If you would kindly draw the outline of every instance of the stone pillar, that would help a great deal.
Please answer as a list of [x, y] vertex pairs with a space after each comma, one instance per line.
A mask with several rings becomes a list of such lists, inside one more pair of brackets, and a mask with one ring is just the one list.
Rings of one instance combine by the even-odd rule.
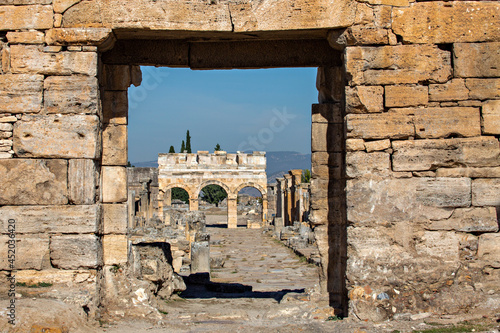
[[167, 189], [164, 196], [164, 206], [171, 206], [172, 204], [172, 189]]
[[263, 222], [267, 222], [268, 216], [268, 201], [267, 197], [262, 196], [262, 220]]
[[288, 175], [284, 175], [285, 181], [285, 187], [284, 191], [285, 195], [285, 209], [284, 222], [285, 226], [287, 226], [292, 225], [293, 221], [292, 220], [292, 192], [291, 194], [292, 183], [291, 179], [292, 177], [289, 173]]
[[228, 195], [227, 199], [228, 227], [229, 228], [237, 228], [237, 198], [236, 196]]
[[191, 253], [190, 251], [191, 259], [191, 274], [204, 273], [210, 273], [210, 234], [206, 233], [197, 232], [195, 236], [194, 240], [191, 244]]
[[198, 198], [191, 198], [190, 196], [189, 201], [189, 210], [191, 211], [195, 211], [199, 210], [199, 205]]
[[276, 194], [276, 217], [280, 217], [283, 218], [284, 216], [284, 189], [283, 191], [284, 185], [284, 178], [276, 178], [277, 183]]

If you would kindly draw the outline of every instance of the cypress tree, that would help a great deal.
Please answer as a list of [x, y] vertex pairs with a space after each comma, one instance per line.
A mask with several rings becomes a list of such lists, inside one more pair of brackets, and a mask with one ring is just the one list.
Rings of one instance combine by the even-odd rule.
[[185, 147], [187, 151], [187, 153], [192, 153], [191, 146], [191, 137], [189, 133], [189, 130], [187, 130], [186, 137], [186, 147]]
[[183, 153], [184, 153], [186, 149], [184, 140], [182, 140], [181, 148], [180, 152]]
[[170, 146], [169, 153], [175, 153], [175, 150], [173, 146]]

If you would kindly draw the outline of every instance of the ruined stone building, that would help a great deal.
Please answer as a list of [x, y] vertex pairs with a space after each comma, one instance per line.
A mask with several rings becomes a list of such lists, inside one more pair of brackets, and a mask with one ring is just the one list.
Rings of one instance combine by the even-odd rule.
[[127, 168], [128, 213], [129, 227], [133, 228], [145, 226], [147, 222], [153, 219], [161, 220], [162, 214], [159, 210], [158, 197], [159, 192], [158, 187], [158, 168], [133, 167]]
[[163, 211], [163, 206], [171, 206], [171, 189], [176, 188], [183, 188], [189, 195], [190, 211], [198, 211], [198, 199], [203, 188], [213, 184], [220, 186], [226, 191], [227, 195], [228, 228], [237, 228], [237, 197], [240, 190], [246, 187], [254, 187], [262, 193], [263, 220], [267, 220], [267, 191], [266, 158], [263, 152], [229, 154], [224, 151], [217, 151], [211, 154], [206, 151], [198, 151], [197, 154], [180, 153], [174, 154], [159, 154], [158, 163], [158, 173], [159, 195], [159, 210]]
[[[130, 252], [127, 171], [128, 86], [141, 84], [140, 65], [215, 69], [289, 67], [317, 67], [318, 104], [312, 105], [312, 140], [311, 221], [321, 257], [322, 302], [362, 319], [383, 319], [418, 312], [463, 313], [500, 311], [500, 237], [498, 219], [500, 203], [500, 2], [494, 1], [339, 0], [158, 1], [150, 0], [13, 0], [0, 2], [0, 221], [2, 225], [0, 267], [4, 280], [11, 269], [7, 261], [8, 223], [15, 220], [17, 257], [15, 266], [18, 282], [38, 277], [54, 284], [51, 290], [60, 291], [70, 284], [64, 301], [83, 305], [92, 313], [109, 309], [111, 292], [117, 284], [113, 267], [130, 265]], [[186, 161], [221, 159], [228, 168], [240, 163], [227, 156], [185, 156]], [[160, 167], [159, 191], [167, 181]], [[383, 292], [390, 299], [376, 299]], [[227, 186], [231, 194], [237, 189]]]
[[303, 170], [295, 169], [296, 170], [291, 170], [281, 178], [276, 178], [276, 212], [275, 225], [284, 226], [289, 226], [296, 222], [308, 221], [308, 217], [310, 208], [310, 183], [302, 183], [301, 180]]

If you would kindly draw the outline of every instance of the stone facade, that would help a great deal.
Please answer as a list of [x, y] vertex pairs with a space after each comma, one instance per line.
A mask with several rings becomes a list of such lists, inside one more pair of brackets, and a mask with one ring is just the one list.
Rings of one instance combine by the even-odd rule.
[[196, 154], [181, 153], [173, 154], [159, 154], [158, 163], [159, 205], [159, 211], [162, 212], [164, 206], [171, 206], [171, 188], [180, 188], [185, 189], [189, 196], [190, 210], [194, 211], [198, 210], [198, 201], [201, 191], [205, 186], [214, 184], [222, 187], [227, 193], [228, 228], [237, 228], [237, 196], [239, 191], [245, 187], [253, 187], [261, 192], [263, 209], [262, 217], [265, 222], [267, 218], [267, 191], [266, 158], [263, 152], [229, 154], [223, 151], [218, 151], [213, 154], [200, 151]]
[[308, 221], [308, 217], [310, 205], [310, 183], [301, 183], [301, 179], [303, 170], [295, 169], [296, 170], [291, 170], [281, 178], [276, 179], [277, 184], [276, 203], [276, 212], [275, 227], [277, 222], [281, 226], [292, 226], [296, 222], [301, 222]]
[[[318, 67], [319, 103], [312, 108], [312, 144], [311, 219], [321, 257], [323, 291], [332, 306], [361, 318], [377, 320], [419, 312], [459, 313], [499, 311], [500, 255], [498, 225], [500, 164], [499, 127], [500, 74], [498, 70], [500, 33], [499, 2], [492, 1], [337, 0], [253, 1], [104, 1], [98, 0], [80, 1], [0, 1], [0, 219], [3, 226], [11, 219], [16, 220], [19, 276], [43, 276], [55, 283], [53, 289], [63, 288], [57, 281], [72, 281], [71, 296], [65, 299], [97, 310], [115, 280], [109, 268], [128, 263], [127, 212], [123, 208], [127, 201], [127, 87], [142, 83], [138, 65], [210, 68]], [[2, 231], [2, 260], [6, 257], [7, 228]], [[86, 280], [65, 277], [68, 273], [93, 276]], [[9, 271], [3, 260], [1, 270]]]

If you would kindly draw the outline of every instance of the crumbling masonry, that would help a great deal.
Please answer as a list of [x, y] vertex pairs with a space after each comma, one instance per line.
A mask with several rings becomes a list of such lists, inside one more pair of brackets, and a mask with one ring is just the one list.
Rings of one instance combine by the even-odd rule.
[[84, 305], [92, 311], [106, 304], [107, 293], [115, 282], [110, 268], [127, 264], [130, 246], [127, 231], [127, 87], [141, 84], [139, 65], [188, 67], [198, 69], [318, 66], [319, 103], [312, 107], [312, 146], [311, 219], [322, 259], [322, 291], [331, 305], [362, 319], [381, 319], [425, 311], [445, 313], [488, 312], [500, 310], [500, 239], [498, 217], [500, 202], [500, 4], [495, 1], [335, 0], [256, 1], [92, 0], [0, 0], [0, 197], [1, 243], [0, 262], [3, 279], [7, 274], [7, 219], [16, 220], [18, 281], [37, 278], [54, 282], [53, 291], [71, 285], [65, 300]]

